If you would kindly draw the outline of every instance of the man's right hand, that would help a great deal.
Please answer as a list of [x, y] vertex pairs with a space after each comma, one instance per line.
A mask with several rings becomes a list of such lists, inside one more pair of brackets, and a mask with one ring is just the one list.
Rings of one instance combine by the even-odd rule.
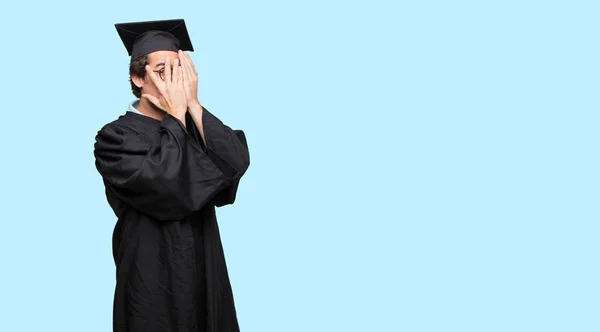
[[154, 71], [152, 71], [150, 66], [146, 66], [146, 72], [150, 77], [152, 81], [158, 89], [161, 94], [159, 98], [149, 94], [143, 94], [141, 97], [146, 99], [159, 108], [170, 114], [185, 124], [185, 115], [187, 111], [187, 102], [183, 82], [183, 76], [182, 69], [177, 58], [172, 69], [169, 57], [165, 58], [165, 78], [164, 82]]

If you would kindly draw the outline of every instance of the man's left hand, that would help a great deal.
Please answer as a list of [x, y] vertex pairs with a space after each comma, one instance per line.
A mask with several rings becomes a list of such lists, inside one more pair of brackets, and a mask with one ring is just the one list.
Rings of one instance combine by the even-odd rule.
[[198, 85], [198, 75], [196, 71], [193, 63], [190, 57], [185, 51], [179, 50], [179, 59], [181, 63], [182, 68], [183, 80], [183, 84], [188, 106], [188, 108], [196, 107], [200, 105], [197, 95]]

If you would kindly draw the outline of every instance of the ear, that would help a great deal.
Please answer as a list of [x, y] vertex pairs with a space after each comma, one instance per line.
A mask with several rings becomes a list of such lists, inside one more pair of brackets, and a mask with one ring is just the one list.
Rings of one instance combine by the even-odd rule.
[[139, 88], [142, 88], [144, 84], [144, 79], [134, 75], [131, 75], [131, 79], [134, 84]]

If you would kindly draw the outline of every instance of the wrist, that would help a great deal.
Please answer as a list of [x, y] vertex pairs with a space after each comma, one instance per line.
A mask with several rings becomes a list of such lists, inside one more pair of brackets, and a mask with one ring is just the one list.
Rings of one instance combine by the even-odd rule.
[[184, 126], [182, 127], [186, 127], [185, 113], [182, 115], [174, 115], [174, 117]]
[[202, 108], [202, 107], [198, 100], [196, 98], [195, 100], [188, 102], [188, 108], [192, 109], [196, 109], [201, 110]]
[[182, 120], [180, 119], [185, 119], [185, 115], [187, 111], [187, 109], [185, 108], [178, 108], [174, 109], [171, 109], [171, 111], [167, 112], [176, 118]]

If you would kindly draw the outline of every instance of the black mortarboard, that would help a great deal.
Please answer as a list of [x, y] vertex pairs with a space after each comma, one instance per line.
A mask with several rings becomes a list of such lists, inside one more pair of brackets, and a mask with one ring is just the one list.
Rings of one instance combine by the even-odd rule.
[[180, 49], [184, 51], [193, 51], [193, 47], [183, 19], [176, 19], [172, 20], [166, 20], [123, 23], [115, 24], [117, 31], [125, 46], [132, 61], [137, 58], [152, 52], [164, 50], [177, 51]]

